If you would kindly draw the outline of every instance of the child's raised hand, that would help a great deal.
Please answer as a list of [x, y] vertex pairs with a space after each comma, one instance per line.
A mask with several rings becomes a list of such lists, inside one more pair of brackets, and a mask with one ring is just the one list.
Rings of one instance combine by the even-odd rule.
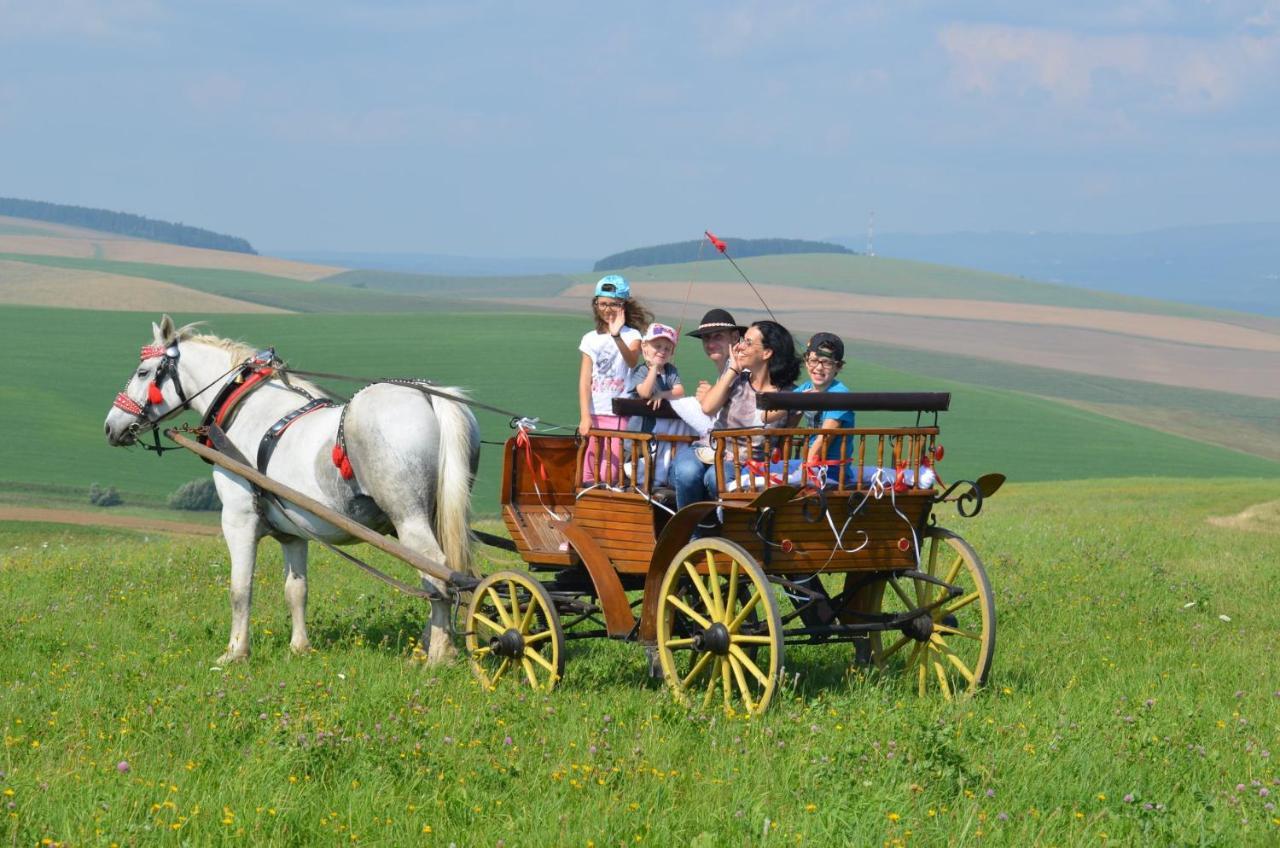
[[624, 308], [617, 308], [611, 312], [608, 322], [609, 333], [614, 336], [618, 336], [625, 325], [626, 316]]

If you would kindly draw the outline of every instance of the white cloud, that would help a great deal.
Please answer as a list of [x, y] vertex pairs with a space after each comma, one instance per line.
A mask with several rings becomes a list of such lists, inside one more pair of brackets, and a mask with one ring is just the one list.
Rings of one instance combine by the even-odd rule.
[[22, 0], [0, 0], [0, 40], [41, 39], [45, 38], [96, 41], [134, 40], [143, 32], [166, 18], [168, 13], [158, 0], [41, 0], [37, 2]]
[[1206, 111], [1230, 106], [1255, 87], [1273, 85], [1280, 62], [1280, 34], [1251, 35], [1240, 34], [1206, 38], [1143, 33], [1097, 34], [990, 24], [956, 24], [945, 27], [938, 37], [950, 61], [951, 81], [963, 93], [1000, 99], [1012, 95], [1046, 95], [1059, 107], [1089, 106], [1113, 99], [1117, 90], [1136, 103], [1149, 104], [1176, 111]]

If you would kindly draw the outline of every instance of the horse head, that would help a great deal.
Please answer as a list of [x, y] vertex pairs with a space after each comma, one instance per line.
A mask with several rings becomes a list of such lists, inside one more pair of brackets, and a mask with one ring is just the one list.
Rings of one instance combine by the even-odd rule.
[[108, 443], [113, 446], [133, 445], [142, 433], [155, 428], [162, 421], [187, 407], [187, 399], [180, 374], [180, 341], [190, 335], [193, 324], [178, 329], [169, 315], [164, 315], [159, 324], [152, 323], [153, 339], [141, 348], [138, 365], [126, 382], [124, 389], [116, 397], [103, 425]]

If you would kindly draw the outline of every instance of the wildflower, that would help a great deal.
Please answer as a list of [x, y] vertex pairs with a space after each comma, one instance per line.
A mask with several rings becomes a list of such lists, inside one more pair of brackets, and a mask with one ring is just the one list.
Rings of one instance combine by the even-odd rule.
[[116, 768], [118, 772], [122, 774], [127, 773], [131, 770], [130, 764], [127, 761], [123, 760], [117, 764]]
[[1133, 803], [1134, 799], [1134, 795], [1131, 793], [1127, 793], [1122, 799], [1124, 803], [1129, 804]]
[[513, 742], [512, 737], [508, 736], [504, 736], [503, 745], [508, 747], [512, 746]]
[[992, 788], [988, 788], [985, 793], [986, 798], [995, 798], [996, 794], [995, 790]]
[[889, 820], [895, 823], [899, 821], [901, 817], [898, 813], [894, 812], [890, 812], [888, 815]]
[[805, 805], [805, 811], [810, 813], [815, 812], [817, 808], [816, 804], [810, 803]]
[[1098, 793], [1096, 797], [1098, 801], [1105, 801], [1107, 796], [1103, 793]]
[[1217, 617], [1222, 621], [1227, 623], [1231, 622], [1231, 618], [1225, 614], [1221, 614]]
[[998, 813], [997, 818], [998, 820], [1003, 822], [1009, 819], [1008, 813], [1001, 811], [1003, 812]]

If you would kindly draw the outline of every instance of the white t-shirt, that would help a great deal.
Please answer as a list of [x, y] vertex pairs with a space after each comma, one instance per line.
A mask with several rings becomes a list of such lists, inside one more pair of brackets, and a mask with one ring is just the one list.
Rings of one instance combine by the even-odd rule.
[[[597, 415], [613, 415], [612, 399], [624, 394], [629, 369], [616, 342], [608, 332], [601, 333], [592, 331], [585, 334], [578, 349], [593, 361], [591, 388], [592, 401], [591, 412]], [[642, 338], [641, 333], [633, 328], [624, 326], [620, 332], [622, 342], [628, 347]]]

